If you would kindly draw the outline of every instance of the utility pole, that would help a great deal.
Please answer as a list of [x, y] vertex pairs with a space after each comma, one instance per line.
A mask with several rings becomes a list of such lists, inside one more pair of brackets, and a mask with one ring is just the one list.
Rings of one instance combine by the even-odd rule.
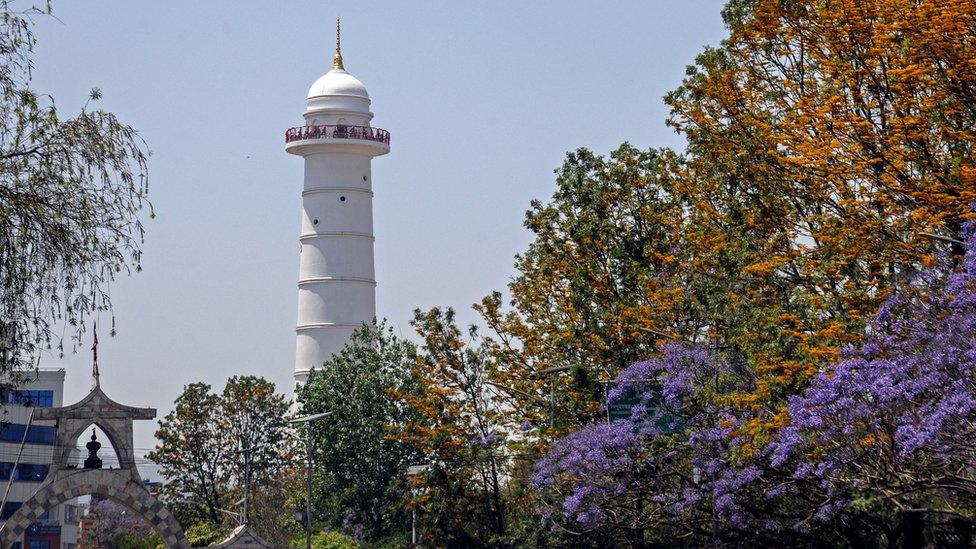
[[[550, 429], [554, 429], [555, 424], [556, 406], [555, 386], [556, 382], [556, 378], [552, 377], [550, 381], [550, 396], [549, 400], [550, 416]], [[553, 374], [569, 371], [572, 368], [569, 366], [557, 366], [541, 370], [535, 373], [535, 377], [547, 377]]]
[[253, 445], [252, 447], [240, 450], [235, 453], [243, 454], [245, 462], [244, 470], [245, 478], [245, 491], [243, 503], [243, 516], [242, 518], [244, 526], [249, 524], [249, 503], [251, 487], [251, 457], [253, 453], [258, 447]]
[[[416, 522], [417, 518], [416, 504], [411, 508], [411, 537], [412, 547], [417, 548], [419, 547], [419, 541]], [[419, 464], [415, 465], [412, 465], [407, 468], [406, 475], [408, 478], [423, 474], [430, 468], [430, 464]]]
[[311, 503], [313, 488], [313, 480], [312, 441], [311, 430], [310, 426], [306, 426], [306, 450], [307, 474], [306, 483], [307, 491], [305, 516], [306, 522], [306, 549], [311, 549], [312, 522], [311, 519]]
[[307, 466], [307, 491], [305, 517], [306, 527], [306, 549], [311, 549], [312, 531], [312, 516], [311, 511], [313, 463], [312, 458], [313, 440], [311, 434], [311, 423], [330, 415], [334, 412], [329, 411], [321, 413], [295, 418], [288, 422], [294, 424], [305, 423], [306, 431], [305, 435]]

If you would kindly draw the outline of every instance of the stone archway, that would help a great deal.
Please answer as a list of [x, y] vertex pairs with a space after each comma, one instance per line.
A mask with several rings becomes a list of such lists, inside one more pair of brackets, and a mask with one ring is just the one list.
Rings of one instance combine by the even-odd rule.
[[4, 548], [11, 547], [23, 534], [29, 526], [38, 520], [43, 513], [63, 502], [84, 495], [97, 495], [117, 502], [143, 518], [158, 532], [169, 549], [186, 549], [190, 547], [179, 524], [165, 506], [149, 494], [141, 483], [118, 474], [118, 470], [94, 469], [61, 470], [58, 475], [45, 482], [35, 495], [25, 502], [8, 520], [0, 531], [0, 539]]
[[[135, 462], [132, 424], [134, 420], [150, 420], [156, 417], [156, 409], [126, 406], [113, 401], [104, 394], [95, 374], [95, 383], [91, 392], [79, 402], [65, 407], [34, 409], [34, 419], [56, 421], [53, 461], [48, 475], [34, 494], [0, 528], [0, 548], [8, 549], [20, 539], [26, 529], [48, 510], [67, 500], [84, 495], [96, 495], [114, 500], [142, 517], [159, 532], [169, 549], [190, 549], [189, 545], [179, 524], [172, 515], [144, 486]], [[108, 438], [119, 460], [118, 469], [101, 469], [101, 459], [85, 460], [85, 469], [71, 463], [70, 454], [82, 432], [93, 424], [98, 426]], [[93, 440], [89, 450], [93, 459], [100, 445]]]

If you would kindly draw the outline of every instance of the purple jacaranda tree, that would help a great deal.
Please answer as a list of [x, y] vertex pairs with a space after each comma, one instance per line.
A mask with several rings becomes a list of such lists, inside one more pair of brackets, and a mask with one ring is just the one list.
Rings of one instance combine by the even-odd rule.
[[734, 433], [742, 418], [721, 403], [724, 395], [749, 388], [749, 377], [708, 351], [675, 343], [665, 346], [661, 357], [634, 364], [621, 373], [608, 398], [612, 403], [635, 391], [641, 396], [630, 417], [609, 423], [597, 423], [556, 441], [550, 451], [536, 466], [531, 483], [543, 502], [545, 518], [556, 527], [572, 532], [620, 536], [622, 542], [639, 542], [650, 537], [660, 540], [688, 536], [713, 536], [718, 524], [737, 520], [736, 500], [726, 496], [754, 479], [749, 471], [737, 470], [734, 479], [728, 461], [738, 441]]
[[133, 541], [133, 538], [146, 538], [153, 533], [151, 526], [135, 512], [111, 500], [96, 500], [90, 506], [90, 517], [94, 519], [94, 524], [92, 529], [89, 533], [92, 539], [88, 540], [100, 547], [117, 547], [124, 541]]
[[969, 223], [964, 229], [966, 254], [960, 263], [947, 256], [940, 263], [897, 288], [874, 319], [863, 347], [815, 378], [804, 393], [789, 399], [790, 424], [768, 448], [771, 466], [790, 471], [798, 489], [817, 496], [816, 512], [792, 526], [802, 529], [837, 520], [850, 522], [852, 516], [872, 515], [874, 525], [885, 538], [919, 539], [921, 527], [970, 515], [976, 500], [976, 225]]

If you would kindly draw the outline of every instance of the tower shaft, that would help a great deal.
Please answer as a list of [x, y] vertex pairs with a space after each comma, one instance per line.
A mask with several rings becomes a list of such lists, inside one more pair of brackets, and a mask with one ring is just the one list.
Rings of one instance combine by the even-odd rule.
[[301, 229], [300, 234], [301, 248], [298, 286], [299, 290], [295, 376], [304, 381], [304, 371], [312, 367], [319, 367], [345, 345], [354, 330], [375, 318], [375, 287], [370, 157], [361, 154], [329, 151], [306, 156]]

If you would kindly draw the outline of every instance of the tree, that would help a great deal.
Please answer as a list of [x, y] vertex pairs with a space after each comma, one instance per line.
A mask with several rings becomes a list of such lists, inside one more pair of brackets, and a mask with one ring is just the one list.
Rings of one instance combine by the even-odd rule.
[[185, 529], [185, 534], [191, 547], [199, 547], [217, 544], [222, 540], [220, 533], [212, 524], [203, 522], [194, 524]]
[[[226, 523], [225, 514], [232, 502], [243, 497], [247, 486], [269, 485], [278, 481], [289, 460], [289, 427], [286, 416], [289, 404], [283, 395], [275, 393], [274, 384], [255, 376], [230, 377], [221, 395], [214, 394], [207, 383], [195, 383], [187, 386], [177, 399], [175, 408], [160, 421], [156, 436], [159, 444], [146, 457], [160, 465], [160, 473], [167, 481], [162, 490], [163, 497], [171, 506], [184, 527], [201, 522], [217, 526]], [[273, 509], [274, 513], [285, 513], [285, 509]]]
[[642, 396], [629, 418], [612, 423], [590, 425], [557, 441], [537, 464], [532, 479], [545, 515], [557, 526], [579, 534], [617, 538], [623, 542], [670, 542], [678, 538], [728, 544], [784, 542], [817, 546], [918, 546], [940, 531], [958, 527], [954, 535], [971, 536], [976, 482], [972, 467], [976, 458], [971, 441], [976, 432], [976, 223], [961, 226], [965, 255], [961, 262], [949, 252], [932, 267], [898, 286], [872, 321], [865, 343], [813, 378], [809, 387], [789, 400], [790, 425], [780, 429], [762, 452], [745, 451], [750, 438], [737, 435], [753, 414], [728, 397], [749, 389], [749, 376], [718, 353], [674, 344], [666, 345], [662, 357], [632, 365], [619, 376], [611, 401], [634, 389]]
[[163, 540], [152, 528], [147, 522], [130, 510], [110, 500], [98, 500], [91, 503], [89, 516], [94, 522], [92, 529], [88, 531], [89, 538], [85, 541], [89, 544], [106, 549], [156, 549], [164, 546]]
[[304, 453], [293, 444], [288, 454], [290, 464], [274, 475], [257, 475], [253, 482], [251, 497], [249, 504], [249, 525], [266, 541], [277, 547], [299, 547], [302, 545], [290, 543], [298, 532], [304, 533], [304, 522], [296, 518], [295, 510], [304, 508], [307, 470], [303, 462]]
[[[222, 393], [219, 419], [227, 449], [223, 466], [233, 480], [236, 494], [243, 498], [245, 490], [250, 489], [246, 496], [251, 500], [255, 499], [255, 489], [259, 484], [272, 485], [281, 482], [281, 476], [293, 457], [288, 419], [289, 402], [284, 395], [275, 392], [275, 385], [261, 377], [251, 376], [236, 376], [229, 379]], [[277, 513], [285, 511], [278, 508]]]
[[[769, 446], [793, 420], [791, 400], [841, 360], [842, 349], [856, 347], [869, 331], [869, 321], [895, 287], [938, 261], [936, 239], [951, 239], [949, 262], [961, 262], [963, 229], [976, 195], [973, 140], [976, 69], [973, 64], [974, 2], [913, 0], [817, 1], [733, 0], [724, 13], [731, 37], [699, 56], [681, 87], [668, 95], [672, 125], [689, 139], [684, 153], [656, 152], [653, 164], [623, 147], [607, 160], [584, 153], [572, 154], [558, 173], [559, 190], [548, 205], [534, 204], [526, 222], [537, 238], [517, 263], [520, 272], [511, 286], [513, 311], [505, 312], [497, 294], [478, 305], [498, 338], [492, 344], [495, 377], [514, 413], [539, 412], [543, 386], [537, 375], [546, 366], [572, 366], [572, 389], [559, 393], [559, 416], [582, 418], [580, 432], [558, 441], [545, 461], [551, 472], [541, 494], [564, 527], [604, 534], [608, 529], [628, 540], [664, 528], [663, 536], [707, 538], [702, 525], [710, 525], [726, 539], [794, 539], [798, 543], [857, 543], [851, 514], [808, 531], [790, 526], [819, 514], [839, 514], [804, 500], [819, 490], [786, 490], [796, 479], [768, 462]], [[684, 435], [634, 435], [622, 425], [586, 426], [600, 400], [587, 385], [646, 367], [628, 363], [648, 357], [662, 383], [682, 377], [661, 364], [674, 348], [709, 353], [715, 366], [682, 393], [681, 411], [691, 417]], [[677, 479], [696, 498], [694, 505], [667, 483]], [[647, 235], [666, 245], [648, 246]], [[626, 500], [626, 508], [608, 506]]]
[[[720, 540], [731, 543], [749, 537], [762, 540], [761, 529], [748, 530], [741, 503], [753, 504], [755, 467], [741, 459], [741, 441], [732, 435], [742, 422], [743, 413], [729, 404], [728, 396], [746, 389], [750, 379], [715, 352], [699, 346], [672, 343], [665, 346], [660, 357], [635, 363], [620, 373], [608, 396], [611, 403], [623, 400], [628, 392], [639, 396], [628, 417], [594, 423], [557, 440], [535, 466], [530, 482], [540, 498], [542, 515], [557, 528], [593, 540], [613, 540], [610, 544], [626, 544], [637, 547], [686, 540], [692, 545], [716, 544]], [[780, 540], [788, 539], [779, 531]]]
[[[326, 531], [320, 532], [313, 536], [312, 545], [313, 549], [355, 549], [360, 546], [356, 541], [352, 539], [335, 532]], [[300, 545], [296, 543], [295, 546]]]
[[[412, 479], [418, 494], [411, 503], [419, 508], [420, 523], [426, 539], [435, 539], [446, 545], [483, 545], [505, 532], [508, 515], [504, 503], [504, 477], [509, 457], [507, 437], [513, 426], [507, 425], [498, 389], [491, 384], [491, 373], [494, 367], [490, 350], [484, 345], [471, 345], [456, 325], [452, 309], [433, 308], [425, 312], [415, 311], [412, 323], [424, 341], [411, 375], [417, 386], [414, 392], [399, 391], [395, 395], [415, 413], [414, 419], [401, 427], [397, 437], [415, 448], [430, 469]], [[478, 341], [477, 331], [472, 326], [467, 335], [474, 342]]]
[[489, 340], [508, 389], [502, 388], [519, 416], [542, 424], [549, 414], [547, 380], [534, 375], [550, 367], [572, 367], [567, 383], [561, 383], [557, 409], [561, 425], [569, 428], [587, 423], [596, 413], [603, 396], [602, 381], [607, 381], [636, 360], [654, 351], [656, 340], [678, 334], [697, 337], [697, 330], [683, 292], [693, 272], [681, 262], [685, 213], [679, 196], [674, 195], [662, 169], [662, 157], [671, 154], [666, 151], [641, 151], [625, 143], [605, 158], [583, 148], [569, 154], [556, 176], [557, 189], [548, 204], [535, 200], [526, 215], [525, 226], [536, 235], [526, 252], [516, 257], [517, 276], [509, 285], [512, 309], [506, 311], [497, 292], [476, 305], [494, 334]]
[[[974, 7], [973, 1], [895, 0], [825, 1], [732, 0], [723, 12], [731, 34], [720, 47], [706, 50], [689, 69], [684, 83], [666, 98], [672, 109], [671, 124], [688, 138], [687, 152], [668, 166], [677, 192], [687, 197], [693, 237], [707, 259], [730, 242], [729, 227], [739, 227], [756, 236], [756, 247], [745, 256], [742, 291], [730, 292], [730, 301], [752, 314], [715, 331], [725, 344], [736, 347], [759, 378], [755, 391], [740, 396], [743, 405], [754, 407], [757, 417], [747, 430], [761, 447], [771, 431], [786, 423], [785, 399], [804, 387], [821, 368], [838, 359], [838, 350], [862, 338], [866, 324], [895, 283], [933, 261], [933, 246], [921, 232], [956, 238], [976, 196], [976, 168], [972, 149], [976, 96], [976, 68], [973, 64]], [[955, 244], [953, 252], [958, 260], [962, 248]]]
[[1, 0], [0, 19], [0, 343], [4, 370], [20, 365], [43, 347], [63, 348], [62, 338], [55, 334], [55, 323], [65, 323], [76, 338], [85, 330], [86, 321], [93, 312], [112, 309], [108, 286], [119, 273], [139, 270], [143, 227], [139, 214], [147, 204], [147, 149], [136, 131], [109, 112], [90, 107], [102, 94], [94, 88], [86, 105], [75, 117], [62, 118], [51, 96], [38, 93], [31, 88], [32, 53], [36, 40], [31, 29], [33, 16], [50, 14], [50, 6], [16, 11], [8, 0]]
[[220, 511], [225, 508], [230, 472], [226, 467], [229, 450], [227, 436], [220, 416], [221, 405], [220, 398], [211, 392], [210, 385], [199, 382], [188, 385], [176, 400], [174, 409], [161, 420], [155, 435], [158, 442], [156, 448], [147, 455], [148, 459], [160, 465], [160, 475], [167, 480], [161, 491], [162, 498], [171, 504], [175, 515], [185, 527], [198, 521], [218, 525], [224, 520]]
[[404, 474], [408, 466], [418, 462], [420, 458], [415, 448], [390, 436], [405, 424], [417, 416], [392, 394], [415, 394], [416, 384], [410, 375], [415, 362], [413, 345], [395, 336], [392, 328], [380, 323], [358, 329], [338, 355], [310, 373], [307, 382], [299, 388], [297, 398], [303, 415], [329, 412], [329, 416], [312, 424], [316, 514], [332, 527], [367, 542], [396, 539], [402, 544], [410, 527], [410, 514], [406, 505], [409, 493]]
[[976, 435], [976, 224], [969, 222], [961, 227], [965, 253], [961, 268], [955, 271], [949, 258], [900, 287], [885, 303], [872, 323], [871, 335], [859, 350], [818, 376], [804, 393], [791, 398], [789, 408], [792, 421], [770, 448], [772, 465], [787, 469], [797, 481], [792, 490], [817, 495], [817, 512], [798, 522], [798, 527], [816, 528], [829, 521], [853, 522], [861, 532], [912, 545], [920, 540], [923, 526], [971, 517], [976, 510], [976, 475], [973, 470], [976, 454], [971, 442]]

